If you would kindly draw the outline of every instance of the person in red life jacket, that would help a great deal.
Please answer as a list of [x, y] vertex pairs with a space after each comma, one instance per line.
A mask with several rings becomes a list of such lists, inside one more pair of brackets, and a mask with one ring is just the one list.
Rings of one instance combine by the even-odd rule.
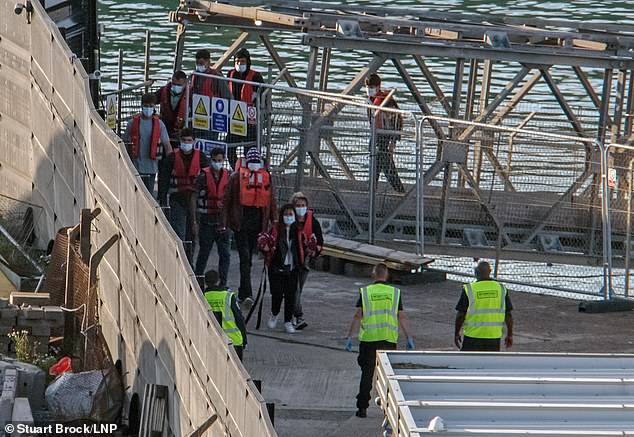
[[[402, 116], [398, 114], [381, 111], [368, 111], [371, 124], [373, 121], [376, 130], [375, 134], [375, 151], [376, 157], [375, 186], [382, 171], [394, 190], [404, 194], [405, 190], [399, 177], [397, 169], [395, 165], [393, 156], [397, 142], [400, 138], [400, 135], [393, 132], [402, 130]], [[366, 90], [368, 98], [368, 103], [377, 106], [381, 105], [389, 93], [381, 89], [381, 78], [376, 74], [371, 74], [365, 80]], [[384, 106], [385, 107], [398, 109], [398, 105], [392, 96]], [[386, 133], [381, 130], [387, 130], [392, 132]]]
[[[166, 168], [159, 183], [159, 194], [158, 199], [161, 206], [170, 205], [169, 220], [174, 230], [182, 241], [194, 241], [198, 227], [196, 213], [196, 181], [200, 172], [209, 165], [208, 159], [205, 154], [193, 148], [194, 142], [193, 131], [188, 128], [182, 128], [180, 135], [180, 146], [166, 158]], [[191, 250], [187, 250], [187, 254], [190, 261], [192, 256]]]
[[172, 151], [167, 130], [164, 124], [154, 113], [154, 108], [157, 101], [153, 93], [147, 93], [142, 96], [141, 100], [142, 112], [132, 116], [127, 125], [123, 137], [123, 141], [127, 144], [129, 154], [135, 167], [149, 192], [154, 196], [154, 190], [155, 180], [158, 169], [158, 163], [164, 153], [163, 149], [168, 153]]
[[242, 166], [230, 176], [225, 192], [225, 197], [223, 203], [223, 226], [227, 226], [233, 231], [240, 262], [240, 285], [238, 291], [239, 300], [247, 307], [253, 303], [252, 296], [251, 275], [252, 257], [257, 247], [258, 234], [269, 231], [270, 223], [277, 221], [277, 212], [273, 186], [270, 174], [264, 167], [260, 153], [257, 148], [253, 147], [248, 152], [245, 161], [246, 166]]
[[166, 126], [170, 139], [177, 139], [178, 133], [184, 126], [185, 108], [184, 90], [187, 79], [186, 74], [182, 71], [178, 70], [173, 75], [171, 79], [168, 83], [157, 90], [155, 94], [160, 106], [160, 118]]
[[[250, 54], [247, 49], [242, 48], [234, 55], [234, 68], [228, 74], [229, 78], [237, 79], [246, 81], [264, 83], [262, 75], [251, 68], [251, 59]], [[254, 85], [245, 84], [234, 82], [229, 82], [229, 87], [233, 100], [239, 100], [247, 103], [247, 106], [255, 106], [258, 87]], [[255, 144], [257, 140], [257, 125], [248, 123], [247, 126], [247, 133], [246, 137], [229, 133], [226, 141], [228, 144], [250, 142]], [[236, 146], [227, 148], [228, 159], [232, 167], [234, 166], [237, 158], [237, 151]], [[250, 146], [246, 145], [244, 149], [243, 157]]]
[[[218, 69], [212, 68], [209, 51], [205, 49], [197, 50], [195, 57], [196, 63], [195, 70], [190, 79], [190, 93], [189, 102], [190, 114], [197, 108], [192, 108], [193, 100], [193, 94], [198, 94], [207, 96], [211, 99], [214, 97], [220, 97], [226, 99], [231, 99], [231, 94], [226, 81], [216, 79], [212, 77], [199, 75], [197, 73], [222, 77], [222, 72]], [[195, 134], [196, 138], [201, 138], [215, 140], [218, 138], [218, 133], [211, 130], [205, 130], [195, 129]]]
[[195, 266], [195, 275], [202, 275], [205, 270], [212, 247], [216, 242], [219, 258], [218, 269], [220, 277], [220, 286], [225, 288], [230, 262], [230, 235], [226, 228], [221, 225], [221, 218], [225, 188], [229, 180], [230, 171], [222, 166], [225, 160], [225, 154], [223, 148], [214, 148], [211, 152], [211, 166], [202, 170], [196, 182], [197, 201], [198, 223], [199, 227], [198, 234], [199, 249]]
[[320, 253], [324, 243], [322, 231], [321, 227], [312, 210], [308, 210], [308, 198], [301, 192], [297, 192], [292, 195], [291, 201], [296, 211], [298, 226], [303, 235], [303, 243], [304, 261], [301, 268], [298, 273], [298, 285], [295, 297], [294, 316], [295, 318], [294, 329], [301, 330], [308, 326], [304, 319], [303, 309], [301, 303], [301, 296], [306, 279], [310, 270], [309, 265]]
[[271, 314], [268, 324], [269, 329], [276, 329], [282, 302], [284, 300], [284, 329], [288, 334], [296, 333], [292, 320], [295, 304], [295, 297], [298, 284], [298, 277], [304, 261], [303, 236], [298, 224], [295, 210], [292, 204], [285, 204], [280, 210], [279, 221], [274, 225], [271, 233], [272, 237], [273, 247], [267, 245], [259, 249], [269, 253], [270, 265], [268, 266], [271, 294]]

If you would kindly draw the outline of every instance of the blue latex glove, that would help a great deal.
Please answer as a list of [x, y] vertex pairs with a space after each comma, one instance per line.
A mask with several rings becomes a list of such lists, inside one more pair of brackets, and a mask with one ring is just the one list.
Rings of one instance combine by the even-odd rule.
[[406, 350], [413, 350], [415, 347], [413, 338], [407, 338], [407, 341]]
[[352, 342], [351, 337], [348, 337], [346, 340], [345, 344], [345, 348], [347, 351], [352, 352]]

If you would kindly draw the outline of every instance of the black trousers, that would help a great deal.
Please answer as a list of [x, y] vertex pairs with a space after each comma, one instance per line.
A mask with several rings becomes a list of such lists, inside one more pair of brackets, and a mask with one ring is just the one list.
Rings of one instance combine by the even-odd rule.
[[303, 309], [301, 303], [301, 296], [305, 282], [307, 278], [309, 271], [307, 268], [299, 268], [298, 277], [298, 283], [297, 290], [295, 295], [294, 312], [294, 316], [297, 318], [303, 318]]
[[257, 247], [257, 240], [259, 231], [254, 229], [243, 229], [234, 233], [234, 236], [239, 257], [240, 283], [238, 290], [238, 297], [240, 301], [252, 296], [251, 273], [252, 261], [252, 257]]
[[405, 190], [398, 174], [398, 171], [394, 162], [393, 153], [396, 143], [396, 139], [390, 136], [382, 135], [376, 135], [376, 160], [375, 187], [378, 180], [380, 173], [383, 172], [386, 178], [394, 190], [398, 192], [404, 192]]
[[396, 350], [397, 344], [386, 341], [366, 342], [361, 341], [359, 345], [359, 354], [357, 360], [362, 372], [358, 395], [357, 396], [357, 408], [368, 408], [371, 397], [371, 392], [375, 367], [376, 357], [376, 352], [379, 350]]
[[269, 278], [272, 297], [271, 311], [273, 315], [279, 314], [281, 307], [282, 301], [284, 301], [284, 323], [291, 322], [295, 305], [295, 295], [297, 290], [298, 280], [298, 273], [297, 269], [282, 273], [272, 268], [269, 268]]
[[464, 336], [461, 351], [500, 351], [500, 339], [489, 339], [475, 338]]
[[234, 349], [239, 358], [242, 363], [243, 360], [243, 350], [244, 350], [243, 346], [234, 346]]

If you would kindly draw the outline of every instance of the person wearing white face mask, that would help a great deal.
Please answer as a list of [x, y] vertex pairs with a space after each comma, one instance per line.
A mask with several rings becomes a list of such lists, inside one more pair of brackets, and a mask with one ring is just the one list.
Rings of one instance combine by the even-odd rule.
[[205, 272], [209, 255], [214, 244], [216, 242], [219, 259], [218, 267], [220, 287], [226, 287], [230, 260], [230, 234], [221, 222], [224, 193], [229, 179], [230, 171], [223, 167], [225, 159], [225, 151], [221, 148], [214, 148], [211, 152], [211, 167], [202, 169], [196, 183], [198, 221], [199, 225], [198, 234], [199, 249], [194, 270], [197, 275], [201, 275]]
[[128, 147], [128, 151], [134, 165], [149, 192], [154, 196], [154, 188], [156, 176], [158, 169], [158, 162], [162, 157], [164, 152], [168, 153], [172, 151], [167, 130], [165, 125], [154, 113], [154, 107], [156, 103], [156, 99], [153, 93], [147, 93], [142, 96], [141, 101], [142, 109], [141, 113], [133, 115], [128, 122], [123, 136], [123, 140]]
[[291, 201], [297, 214], [298, 224], [300, 230], [302, 234], [303, 254], [302, 267], [298, 273], [298, 283], [294, 305], [295, 329], [301, 330], [307, 327], [301, 302], [301, 297], [308, 274], [310, 270], [309, 265], [321, 252], [324, 242], [321, 227], [312, 210], [308, 210], [308, 198], [301, 192], [297, 192], [292, 195]]
[[288, 334], [296, 333], [292, 320], [299, 272], [302, 266], [303, 258], [302, 234], [299, 229], [295, 210], [292, 204], [285, 204], [280, 210], [279, 222], [272, 228], [272, 239], [275, 243], [273, 248], [269, 248], [272, 252], [268, 269], [271, 293], [271, 314], [268, 324], [269, 329], [275, 329], [281, 308], [282, 301], [284, 301], [284, 329]]
[[[234, 56], [234, 68], [227, 73], [229, 78], [253, 82], [264, 83], [262, 75], [258, 72], [252, 69], [250, 53], [247, 49], [241, 48]], [[229, 87], [233, 100], [238, 100], [246, 102], [247, 106], [255, 106], [258, 87], [254, 85], [238, 83], [239, 82], [229, 82]], [[249, 123], [247, 126], [247, 133], [246, 137], [233, 134], [228, 134], [226, 142], [229, 144], [236, 143], [251, 143], [244, 146], [244, 155], [250, 147], [254, 145], [257, 137], [256, 125]], [[228, 160], [233, 168], [237, 158], [236, 146], [228, 147]]]
[[239, 300], [247, 307], [253, 303], [251, 277], [252, 257], [257, 247], [258, 234], [269, 231], [270, 223], [277, 221], [277, 212], [273, 186], [270, 174], [263, 165], [261, 155], [257, 148], [253, 147], [248, 152], [244, 160], [244, 164], [230, 176], [225, 192], [225, 197], [223, 203], [223, 219], [222, 226], [227, 226], [233, 231], [240, 262], [240, 284], [238, 290]]
[[[374, 124], [375, 130], [374, 134], [375, 136], [375, 189], [378, 188], [377, 184], [380, 173], [383, 172], [388, 181], [394, 190], [400, 193], [404, 193], [405, 189], [400, 179], [393, 157], [397, 142], [400, 138], [400, 134], [394, 132], [402, 130], [402, 115], [383, 111], [378, 111], [368, 110], [369, 122]], [[376, 74], [371, 74], [365, 79], [366, 93], [368, 97], [368, 103], [377, 106], [381, 106], [389, 93], [381, 89], [381, 78]], [[398, 109], [398, 105], [393, 97], [391, 97], [383, 106], [389, 108], [393, 108]]]
[[174, 73], [170, 81], [159, 89], [155, 94], [159, 102], [160, 108], [160, 117], [167, 129], [170, 138], [176, 140], [177, 134], [183, 126], [185, 115], [185, 107], [184, 90], [187, 79], [185, 72], [179, 70]]
[[[188, 128], [183, 128], [180, 134], [180, 147], [166, 158], [165, 171], [161, 173], [161, 179], [159, 183], [159, 194], [158, 199], [161, 206], [170, 205], [169, 220], [176, 234], [184, 241], [196, 241], [198, 227], [196, 213], [196, 180], [201, 170], [209, 166], [209, 161], [205, 154], [194, 148], [194, 139], [192, 130]], [[191, 245], [186, 247], [188, 260], [191, 261], [193, 249]], [[169, 202], [167, 199], [169, 193]]]

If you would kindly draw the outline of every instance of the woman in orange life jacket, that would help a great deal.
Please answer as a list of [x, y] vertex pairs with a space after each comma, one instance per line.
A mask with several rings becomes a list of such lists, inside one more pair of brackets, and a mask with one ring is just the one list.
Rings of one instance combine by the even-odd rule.
[[270, 261], [268, 268], [272, 299], [271, 306], [271, 314], [268, 324], [269, 329], [276, 328], [282, 301], [284, 301], [284, 330], [290, 334], [295, 332], [292, 322], [295, 295], [297, 288], [299, 272], [302, 268], [304, 255], [303, 250], [303, 235], [299, 229], [295, 210], [292, 204], [285, 204], [280, 210], [279, 219], [272, 229], [268, 243], [260, 247]]
[[323, 246], [323, 235], [319, 221], [316, 219], [312, 210], [308, 210], [308, 198], [301, 192], [295, 192], [292, 197], [291, 200], [296, 212], [299, 228], [303, 235], [304, 262], [298, 274], [298, 285], [295, 297], [294, 315], [295, 319], [294, 327], [298, 330], [304, 329], [307, 325], [303, 317], [303, 309], [301, 303], [301, 296], [306, 279], [310, 270], [309, 263], [319, 255]]
[[[251, 68], [251, 61], [250, 54], [247, 49], [242, 48], [234, 55], [234, 68], [228, 73], [227, 77], [246, 81], [264, 83], [262, 75]], [[246, 102], [247, 106], [254, 106], [258, 88], [257, 86], [233, 82], [229, 82], [229, 87], [233, 100], [238, 100]], [[234, 143], [252, 142], [252, 144], [244, 146], [243, 156], [245, 156], [249, 148], [254, 145], [257, 140], [257, 125], [247, 123], [247, 136], [241, 136], [229, 133], [226, 140], [227, 144]], [[232, 167], [235, 167], [235, 163], [237, 159], [237, 151], [236, 147], [229, 147], [227, 151], [228, 160]]]

